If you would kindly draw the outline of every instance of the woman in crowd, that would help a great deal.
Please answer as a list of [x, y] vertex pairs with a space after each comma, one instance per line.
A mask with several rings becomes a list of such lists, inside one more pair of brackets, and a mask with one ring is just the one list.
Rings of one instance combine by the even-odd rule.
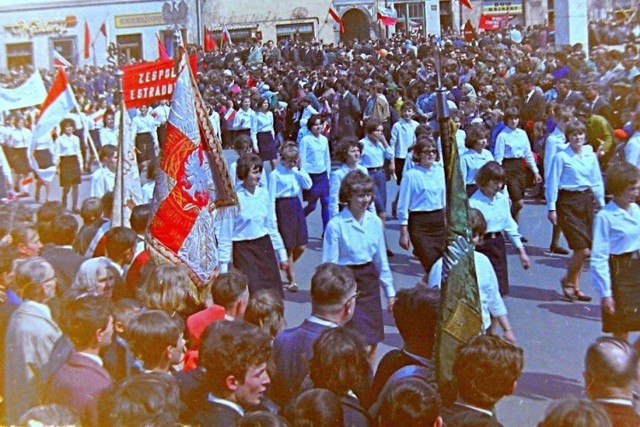
[[258, 101], [256, 113], [251, 118], [251, 137], [254, 150], [261, 157], [263, 161], [270, 161], [271, 170], [276, 169], [276, 163], [278, 147], [274, 135], [274, 118], [273, 114], [269, 109], [269, 100], [262, 98]]
[[509, 199], [502, 191], [506, 176], [504, 168], [494, 161], [490, 161], [479, 170], [476, 176], [476, 181], [479, 188], [469, 199], [470, 206], [479, 210], [483, 215], [487, 223], [487, 230], [482, 243], [475, 249], [488, 257], [497, 275], [500, 293], [503, 296], [508, 294], [509, 290], [508, 270], [505, 241], [502, 233], [505, 232], [518, 252], [521, 264], [526, 271], [530, 266], [530, 261], [520, 238], [517, 224], [510, 213]]
[[228, 264], [233, 256], [233, 267], [246, 274], [249, 280], [249, 288], [252, 293], [259, 289], [273, 289], [283, 297], [279, 268], [284, 270], [288, 269], [288, 256], [281, 236], [278, 230], [274, 203], [267, 190], [259, 186], [263, 167], [262, 159], [257, 154], [243, 154], [238, 161], [237, 176], [242, 182], [241, 186], [237, 188], [238, 200], [241, 208], [237, 216], [222, 219], [219, 241], [219, 254], [220, 272], [228, 272]]
[[561, 286], [565, 297], [570, 301], [591, 301], [591, 297], [580, 291], [580, 281], [584, 262], [589, 255], [592, 239], [595, 203], [604, 207], [604, 187], [597, 157], [590, 146], [586, 144], [586, 130], [584, 125], [576, 120], [569, 123], [565, 131], [569, 146], [557, 152], [553, 160], [546, 187], [546, 196], [549, 221], [554, 225], [559, 225], [568, 242], [573, 254], [567, 268], [567, 275], [561, 279]]
[[607, 189], [614, 197], [595, 217], [590, 269], [593, 285], [601, 297], [603, 332], [611, 332], [616, 336], [626, 339], [630, 331], [640, 330], [640, 288], [639, 284], [640, 272], [640, 209], [637, 202], [640, 192], [640, 170], [635, 166], [625, 162], [615, 163], [608, 169], [606, 179]]
[[308, 239], [308, 233], [306, 219], [300, 198], [302, 190], [309, 190], [312, 185], [312, 180], [308, 173], [298, 167], [300, 159], [298, 149], [295, 143], [291, 142], [281, 146], [280, 165], [271, 173], [269, 183], [269, 192], [271, 197], [275, 202], [276, 216], [279, 232], [282, 237], [288, 256], [288, 267], [286, 271], [288, 281], [287, 290], [295, 293], [298, 289], [294, 272], [294, 264], [304, 252]]
[[359, 163], [363, 147], [363, 144], [353, 137], [349, 137], [341, 139], [335, 148], [334, 154], [337, 161], [341, 163], [339, 167], [331, 172], [330, 183], [330, 190], [329, 207], [331, 219], [340, 212], [339, 193], [341, 183], [345, 176], [350, 172], [354, 170], [360, 170], [366, 174], [368, 173], [366, 168]]
[[251, 109], [251, 98], [248, 96], [243, 96], [241, 103], [241, 107], [236, 113], [233, 119], [232, 127], [235, 132], [235, 139], [241, 135], [251, 136], [251, 126], [255, 115], [255, 111]]
[[56, 140], [54, 152], [58, 167], [60, 183], [63, 192], [62, 197], [62, 202], [65, 208], [67, 207], [67, 201], [69, 192], [71, 191], [72, 197], [72, 209], [74, 213], [79, 213], [78, 204], [78, 186], [81, 181], [81, 165], [83, 165], [83, 158], [79, 138], [74, 135], [75, 125], [73, 119], [64, 119], [60, 124], [63, 134]]
[[331, 170], [331, 163], [328, 139], [322, 133], [324, 122], [320, 115], [314, 115], [308, 120], [307, 125], [311, 133], [300, 140], [299, 146], [300, 156], [300, 168], [308, 173], [312, 180], [313, 186], [304, 193], [307, 204], [304, 209], [305, 216], [309, 216], [315, 209], [319, 200], [321, 204], [322, 213], [323, 231], [325, 230], [330, 218], [329, 215], [329, 174]]
[[354, 272], [358, 290], [354, 315], [350, 324], [365, 337], [366, 342], [370, 347], [370, 356], [372, 360], [378, 343], [384, 339], [384, 329], [379, 286], [382, 286], [388, 299], [388, 310], [392, 309], [395, 298], [395, 291], [386, 253], [382, 223], [379, 218], [368, 210], [373, 198], [373, 180], [358, 169], [347, 174], [340, 187], [340, 202], [345, 204], [345, 209], [330, 221], [326, 231], [323, 246], [323, 262], [331, 262], [347, 266]]
[[103, 295], [111, 298], [116, 280], [118, 274], [112, 266], [110, 260], [104, 257], [91, 258], [82, 263], [70, 288], [68, 299], [76, 299], [88, 294]]
[[194, 312], [195, 302], [198, 301], [198, 291], [189, 277], [187, 270], [181, 265], [161, 264], [154, 267], [149, 273], [139, 289], [137, 291], [137, 299], [148, 308], [162, 310], [168, 313], [169, 315], [178, 314], [184, 319]]
[[31, 130], [25, 127], [25, 119], [19, 116], [15, 118], [14, 127], [10, 132], [7, 145], [11, 147], [12, 158], [10, 162], [15, 174], [13, 181], [16, 189], [20, 196], [28, 196], [28, 193], [24, 187], [23, 180], [31, 170], [28, 159], [27, 150], [30, 149], [32, 134]]
[[467, 130], [465, 144], [467, 151], [460, 153], [460, 161], [462, 176], [466, 186], [466, 190], [469, 197], [477, 190], [476, 177], [478, 170], [488, 162], [494, 160], [493, 156], [486, 148], [489, 136], [489, 132], [485, 126], [473, 124]]
[[[53, 166], [53, 157], [54, 141], [50, 133], [44, 133], [36, 142], [36, 149], [33, 155], [38, 169], [42, 170], [50, 168]], [[49, 201], [51, 186], [51, 182], [42, 179], [38, 176], [36, 176], [35, 197], [36, 202], [40, 203], [40, 193], [43, 186], [45, 189], [45, 202]]]
[[438, 161], [438, 154], [435, 142], [431, 139], [421, 138], [417, 142], [412, 151], [412, 160], [416, 165], [407, 172], [402, 181], [400, 187], [398, 205], [398, 218], [401, 226], [399, 245], [406, 250], [413, 244], [415, 254], [418, 258], [427, 277], [436, 260], [442, 256], [445, 242], [445, 210], [446, 198], [444, 168]]

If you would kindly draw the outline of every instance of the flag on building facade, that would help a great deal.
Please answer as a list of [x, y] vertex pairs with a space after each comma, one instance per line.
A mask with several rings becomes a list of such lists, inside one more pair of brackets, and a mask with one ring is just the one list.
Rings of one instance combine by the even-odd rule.
[[237, 208], [237, 195], [222, 152], [221, 143], [215, 136], [208, 118], [207, 111], [187, 62], [188, 58], [184, 55], [172, 100], [167, 126], [152, 203], [152, 217], [146, 235], [147, 249], [158, 261], [185, 265], [193, 282], [199, 287], [216, 277], [218, 270], [217, 242], [214, 230], [216, 222], [228, 215], [235, 215]]
[[108, 40], [107, 30], [106, 23], [104, 21], [99, 30], [99, 32], [103, 34], [106, 39]]
[[214, 33], [208, 26], [204, 26], [204, 51], [207, 52], [212, 51], [217, 49], [217, 44], [214, 37]]
[[344, 23], [339, 15], [333, 8], [329, 8], [328, 12], [329, 14], [337, 24], [339, 24], [340, 29], [340, 33], [344, 33], [345, 32], [345, 28]]
[[53, 53], [53, 63], [54, 67], [69, 67], [73, 65], [57, 51], [54, 48]]
[[159, 60], [170, 60], [171, 58], [167, 51], [166, 47], [158, 34], [156, 34], [158, 48], [158, 52]]
[[221, 44], [224, 42], [226, 42], [230, 44], [233, 44], [230, 33], [226, 25], [224, 25], [222, 30], [221, 39]]
[[397, 24], [398, 17], [397, 12], [395, 9], [388, 7], [380, 7], [377, 16], [381, 23], [386, 26], [393, 26]]
[[89, 29], [88, 22], [85, 21], [84, 34], [84, 56], [83, 54], [84, 59], [89, 59], [90, 57], [91, 38]]
[[[121, 132], [121, 140], [118, 144], [118, 158], [115, 176], [114, 197], [112, 216], [111, 222], [113, 226], [130, 226], [131, 206], [143, 203], [140, 176], [136, 158], [134, 138], [131, 132], [131, 120], [128, 113], [120, 114], [120, 119], [119, 132]], [[122, 101], [120, 110], [125, 112], [124, 102]]]
[[475, 267], [471, 228], [469, 224], [469, 204], [459, 164], [457, 145], [453, 136], [456, 131], [452, 121], [448, 120], [445, 122], [441, 121], [441, 128], [449, 125], [448, 132], [442, 132], [442, 147], [445, 167], [447, 215], [446, 249], [443, 258], [440, 306], [435, 352], [438, 384], [444, 386], [452, 381], [452, 368], [458, 346], [469, 338], [482, 332], [482, 320], [479, 295]]

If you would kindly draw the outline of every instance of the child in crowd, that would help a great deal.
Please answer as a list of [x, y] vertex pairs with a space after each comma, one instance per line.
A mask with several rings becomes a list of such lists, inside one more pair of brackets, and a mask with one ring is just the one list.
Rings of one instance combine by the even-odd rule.
[[128, 377], [135, 373], [140, 373], [140, 363], [137, 364], [126, 338], [129, 323], [143, 308], [142, 304], [135, 300], [131, 299], [122, 299], [113, 303], [113, 329], [114, 333], [112, 341], [110, 345], [103, 349], [102, 354], [105, 369], [107, 370], [115, 382]]
[[91, 176], [91, 180], [90, 195], [93, 197], [102, 197], [106, 192], [113, 191], [115, 184], [115, 175], [117, 163], [117, 147], [110, 145], [106, 145], [100, 150], [99, 157], [102, 167], [99, 167]]

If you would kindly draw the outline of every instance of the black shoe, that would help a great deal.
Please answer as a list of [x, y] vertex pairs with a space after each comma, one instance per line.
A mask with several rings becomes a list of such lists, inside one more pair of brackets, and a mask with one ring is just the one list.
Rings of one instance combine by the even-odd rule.
[[386, 252], [388, 258], [393, 257], [395, 255], [394, 252], [393, 252], [389, 249], [387, 249]]
[[560, 246], [551, 246], [549, 252], [552, 254], [564, 255], [568, 255], [570, 253], [569, 250], [566, 249]]
[[523, 243], [527, 243], [529, 242], [527, 238], [523, 236], [521, 236], [521, 242]]

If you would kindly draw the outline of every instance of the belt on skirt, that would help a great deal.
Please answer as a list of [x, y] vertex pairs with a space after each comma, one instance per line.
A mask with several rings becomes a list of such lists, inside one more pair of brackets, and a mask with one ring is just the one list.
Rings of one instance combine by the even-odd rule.
[[636, 251], [629, 252], [621, 254], [614, 255], [610, 255], [610, 259], [615, 260], [628, 260], [630, 259], [635, 260], [640, 259], [640, 250], [636, 250]]
[[502, 236], [502, 232], [489, 232], [491, 233], [487, 233], [484, 235], [484, 239], [494, 239]]
[[360, 264], [351, 264], [347, 265], [347, 267], [352, 269], [357, 270], [365, 268], [372, 264], [372, 262], [366, 262], [368, 263]]
[[381, 166], [382, 167], [375, 167], [367, 168], [367, 171], [373, 173], [380, 171], [381, 171], [385, 168]]

